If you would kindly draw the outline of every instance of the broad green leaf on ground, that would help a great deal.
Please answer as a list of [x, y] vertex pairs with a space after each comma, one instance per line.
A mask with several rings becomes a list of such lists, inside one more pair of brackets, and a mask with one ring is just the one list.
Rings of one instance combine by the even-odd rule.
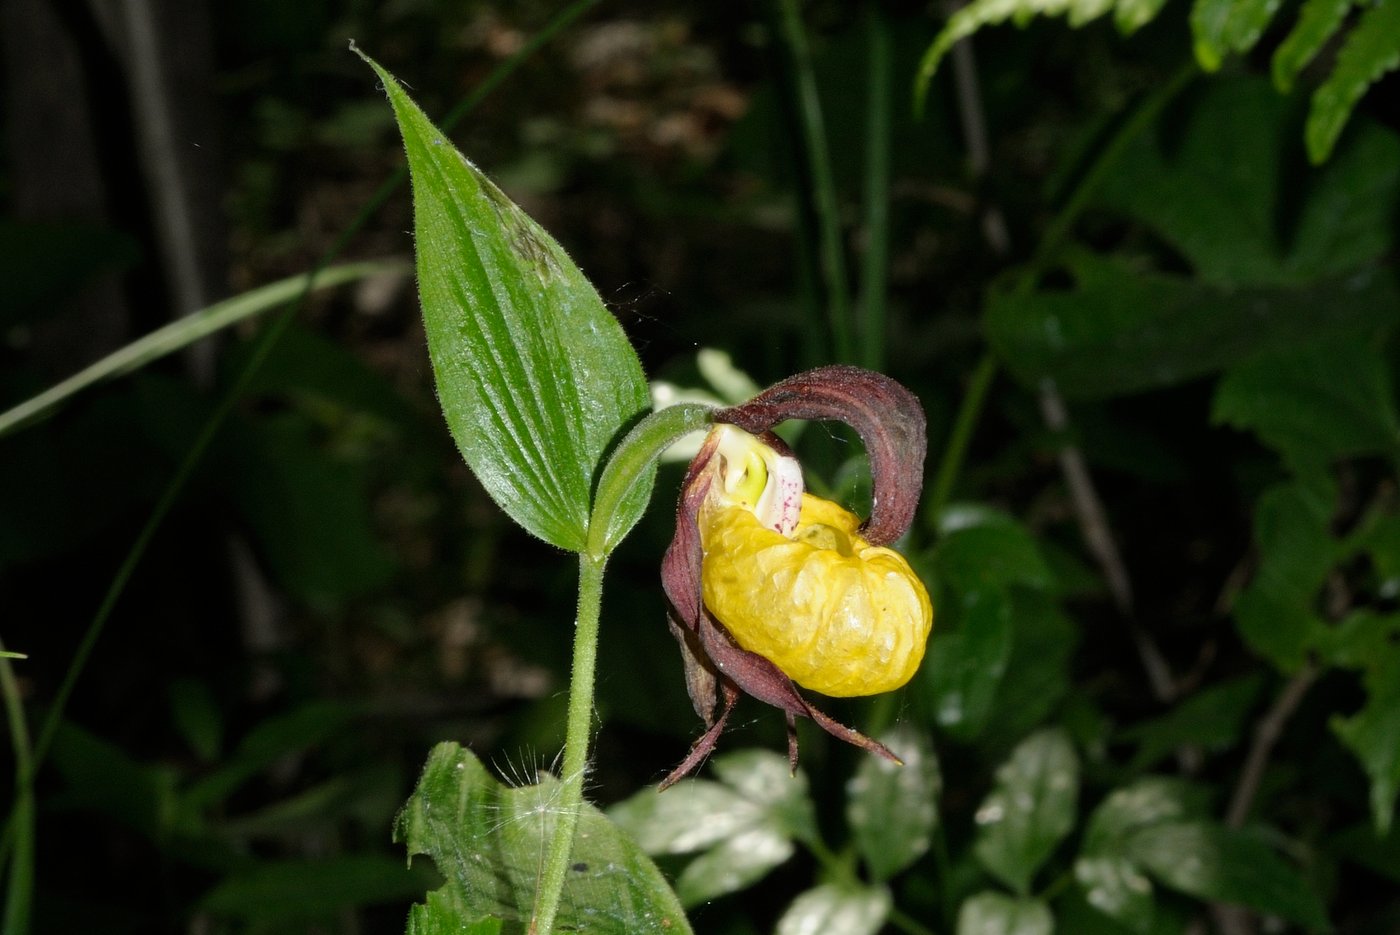
[[1094, 196], [1097, 203], [1151, 227], [1190, 263], [1197, 277], [1221, 286], [1304, 285], [1354, 272], [1386, 254], [1396, 244], [1395, 210], [1400, 194], [1400, 135], [1372, 121], [1360, 120], [1351, 136], [1326, 166], [1309, 169], [1301, 159], [1280, 158], [1298, 131], [1295, 108], [1263, 80], [1243, 75], [1211, 80], [1159, 118], [1153, 129], [1134, 138], [1106, 174]]
[[992, 713], [1014, 646], [1013, 608], [1011, 599], [1001, 591], [993, 589], [969, 592], [956, 597], [956, 622], [949, 620], [954, 615], [945, 603], [940, 610], [944, 617], [928, 644], [928, 657], [920, 670], [922, 694], [937, 724], [958, 740], [970, 741], [980, 734]]
[[[1069, 890], [1054, 901], [1056, 932], [1062, 935], [1144, 935], [1142, 931], [1133, 928], [1105, 914], [1088, 902], [1081, 887]], [[1188, 917], [1184, 907], [1191, 905], [1185, 900], [1165, 900], [1159, 897], [1154, 899], [1152, 922], [1145, 935], [1183, 935], [1188, 929]]]
[[1325, 626], [1316, 607], [1319, 589], [1342, 554], [1341, 546], [1329, 533], [1336, 494], [1329, 483], [1293, 482], [1272, 487], [1259, 498], [1255, 513], [1255, 542], [1260, 554], [1259, 565], [1251, 584], [1237, 597], [1233, 610], [1237, 628], [1250, 647], [1283, 671], [1293, 671], [1302, 664], [1308, 651], [1325, 637]]
[[1122, 852], [1132, 834], [1143, 827], [1205, 816], [1208, 809], [1211, 789], [1172, 777], [1146, 776], [1111, 792], [1089, 817], [1084, 842], [1084, 853], [1098, 854]]
[[1325, 472], [1335, 460], [1363, 455], [1400, 453], [1400, 422], [1388, 365], [1373, 343], [1355, 338], [1320, 342], [1310, 347], [1259, 357], [1231, 368], [1217, 387], [1212, 408], [1212, 421], [1255, 432], [1264, 443], [1278, 451], [1296, 474]]
[[760, 824], [735, 833], [691, 861], [680, 873], [676, 881], [676, 893], [684, 907], [694, 907], [726, 894], [744, 889], [761, 879], [776, 867], [790, 859], [796, 850], [792, 839], [770, 824]]
[[1012, 650], [993, 705], [980, 735], [980, 742], [989, 750], [1009, 749], [1050, 717], [1070, 688], [1070, 662], [1080, 635], [1080, 628], [1064, 614], [1055, 602], [1042, 593], [1019, 590], [1011, 594]]
[[874, 935], [881, 930], [892, 906], [892, 900], [888, 890], [879, 886], [844, 886], [827, 883], [799, 895], [778, 921], [774, 935]]
[[1368, 88], [1388, 72], [1400, 66], [1400, 0], [1376, 0], [1364, 13], [1343, 42], [1333, 71], [1313, 96], [1306, 133], [1309, 156], [1316, 163], [1327, 159], [1357, 103]]
[[1157, 902], [1150, 879], [1128, 853], [1127, 843], [1134, 832], [1148, 826], [1204, 815], [1206, 810], [1206, 791], [1180, 780], [1162, 777], [1146, 777], [1112, 792], [1091, 815], [1081, 851], [1074, 865], [1074, 872], [1087, 904], [1134, 932], [1150, 933], [1157, 919]]
[[1079, 761], [1067, 736], [1059, 729], [1045, 729], [1029, 737], [1013, 750], [1009, 759], [998, 768], [994, 788], [975, 813], [977, 831], [973, 851], [980, 863], [993, 875], [1024, 896], [1036, 872], [1074, 825], [1079, 784]]
[[1122, 855], [1080, 856], [1074, 864], [1074, 875], [1083, 892], [1085, 899], [1090, 906], [1135, 932], [1143, 933], [1150, 932], [1155, 918], [1156, 899], [1151, 881], [1135, 863]]
[[[462, 927], [492, 916], [515, 925], [524, 925], [531, 916], [540, 864], [555, 827], [560, 783], [546, 774], [538, 784], [510, 789], [491, 777], [474, 754], [454, 743], [442, 743], [433, 749], [419, 783], [395, 823], [395, 840], [405, 845], [410, 856], [430, 855], [446, 881], [430, 911], [417, 910], [423, 924], [446, 925], [443, 914], [449, 914]], [[584, 803], [556, 925], [562, 931], [586, 931], [600, 935], [671, 935], [690, 931], [681, 906], [657, 868], [627, 835], [595, 808]]]
[[1217, 752], [1233, 748], [1244, 740], [1250, 713], [1260, 694], [1263, 681], [1261, 674], [1252, 674], [1212, 685], [1187, 697], [1166, 714], [1132, 726], [1121, 733], [1121, 739], [1139, 744], [1130, 769], [1138, 771], [1156, 764], [1182, 746], [1202, 748], [1208, 752]]
[[1067, 397], [1102, 398], [1174, 385], [1199, 378], [1256, 355], [1301, 347], [1337, 334], [1352, 334], [1392, 323], [1400, 295], [1394, 275], [1380, 268], [1305, 287], [1224, 287], [1141, 269], [1124, 260], [1078, 252], [1069, 263], [1076, 287], [1062, 291], [1042, 291], [1025, 297], [997, 290], [989, 296], [984, 328], [994, 349], [1017, 379], [1032, 388], [1051, 378]]
[[[528, 531], [559, 547], [577, 551], [586, 549], [592, 489], [605, 453], [628, 425], [649, 410], [647, 387], [638, 359], [594, 288], [557, 243], [456, 150], [385, 70], [366, 58], [379, 75], [396, 114], [408, 156], [413, 192], [419, 290], [439, 398], [450, 429], [469, 465], [498, 505]], [[650, 471], [633, 489], [606, 537], [614, 543], [638, 520], [650, 491]]]
[[810, 839], [815, 833], [815, 817], [805, 774], [791, 774], [786, 758], [766, 750], [743, 750], [715, 758], [711, 766], [722, 781], [686, 780], [660, 794], [649, 788], [609, 809], [609, 817], [649, 854], [682, 854], [703, 851], [681, 871], [676, 884], [678, 897], [688, 907], [749, 886], [794, 855], [794, 840]]
[[1327, 928], [1326, 910], [1314, 888], [1257, 836], [1201, 821], [1151, 825], [1134, 833], [1126, 844], [1131, 857], [1163, 885], [1200, 899], [1246, 906], [1264, 913], [1276, 915], [1316, 932]]
[[1039, 550], [1034, 536], [1016, 519], [999, 511], [975, 504], [958, 504], [944, 510], [937, 520], [939, 539], [934, 555], [936, 572], [940, 580], [962, 592], [971, 592], [1015, 585], [1044, 589], [1053, 588], [1054, 580]]
[[406, 867], [400, 859], [377, 855], [345, 855], [314, 860], [261, 861], [233, 874], [217, 885], [201, 900], [201, 908], [213, 914], [248, 921], [323, 918], [349, 908], [416, 899], [442, 880], [427, 866]]
[[1279, 0], [1195, 0], [1190, 17], [1197, 60], [1206, 71], [1216, 71], [1229, 54], [1248, 52], [1257, 42], [1279, 7]]
[[872, 878], [884, 882], [908, 867], [926, 853], [939, 818], [938, 804], [942, 788], [942, 779], [937, 756], [926, 732], [899, 727], [877, 737], [903, 760], [903, 767], [878, 757], [863, 757], [854, 775], [847, 784], [847, 817], [858, 849]]
[[812, 840], [816, 835], [816, 817], [806, 775], [800, 769], [794, 773], [786, 757], [768, 750], [752, 749], [738, 751], [713, 758], [710, 769], [726, 784], [750, 800], [763, 806], [770, 817], [789, 835], [798, 840]]
[[983, 891], [964, 901], [958, 915], [956, 935], [1051, 935], [1054, 929], [1054, 919], [1048, 907], [1041, 900], [1013, 897], [999, 892]]
[[1384, 835], [1390, 831], [1397, 796], [1400, 792], [1400, 615], [1360, 611], [1350, 615], [1328, 634], [1327, 657], [1336, 665], [1361, 670], [1367, 697], [1365, 705], [1350, 717], [1334, 716], [1331, 725], [1345, 745], [1357, 756], [1371, 783], [1371, 810], [1377, 833]]
[[607, 809], [608, 817], [632, 836], [645, 853], [653, 855], [691, 853], [709, 848], [763, 821], [765, 814], [764, 806], [748, 799], [722, 783], [699, 779], [682, 781], [660, 795], [650, 787]]

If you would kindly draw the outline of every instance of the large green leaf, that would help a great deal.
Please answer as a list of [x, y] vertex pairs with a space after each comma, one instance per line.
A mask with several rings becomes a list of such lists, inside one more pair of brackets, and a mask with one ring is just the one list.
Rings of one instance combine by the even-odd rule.
[[1262, 495], [1255, 510], [1255, 540], [1261, 556], [1258, 568], [1248, 588], [1237, 598], [1233, 610], [1238, 630], [1252, 649], [1286, 672], [1295, 670], [1327, 631], [1316, 607], [1318, 593], [1330, 570], [1342, 555], [1341, 546], [1329, 533], [1336, 494], [1326, 482], [1310, 485], [1299, 482], [1275, 486]]
[[[435, 746], [417, 787], [396, 821], [395, 839], [405, 845], [410, 855], [429, 854], [447, 881], [414, 916], [424, 932], [442, 930], [447, 916], [464, 928], [492, 916], [506, 921], [504, 932], [520, 932], [531, 916], [542, 859], [555, 828], [560, 783], [546, 774], [535, 784], [511, 789], [494, 780], [471, 752], [452, 742]], [[583, 805], [556, 926], [561, 931], [585, 931], [599, 935], [673, 935], [690, 931], [681, 906], [659, 871], [630, 838], [591, 805]]]
[[[928, 657], [920, 670], [920, 679], [928, 705], [937, 724], [955, 738], [964, 741], [976, 738], [984, 728], [991, 714], [1013, 650], [1015, 633], [1011, 599], [999, 589], [987, 589], [958, 595], [953, 609], [946, 602], [941, 608], [944, 618], [928, 644]], [[955, 616], [956, 629], [949, 625]]]
[[1210, 82], [1159, 119], [1152, 131], [1135, 137], [1107, 172], [1094, 197], [1098, 203], [1135, 218], [1155, 230], [1190, 262], [1198, 277], [1222, 285], [1306, 284], [1349, 273], [1383, 256], [1396, 242], [1394, 211], [1400, 195], [1400, 136], [1372, 121], [1360, 121], [1351, 139], [1328, 165], [1312, 169], [1280, 155], [1297, 129], [1296, 109], [1259, 78], [1235, 76]]
[[1326, 911], [1314, 888], [1259, 838], [1206, 822], [1153, 824], [1134, 833], [1127, 845], [1132, 858], [1166, 886], [1202, 899], [1242, 905], [1298, 923], [1316, 932], [1327, 927]]
[[939, 540], [935, 554], [935, 566], [939, 578], [963, 593], [1017, 585], [1041, 589], [1052, 588], [1054, 581], [1034, 537], [1019, 521], [999, 511], [973, 504], [957, 504], [944, 510], [938, 519]]
[[1201, 815], [1205, 813], [1204, 791], [1181, 780], [1158, 777], [1145, 777], [1127, 786], [1114, 790], [1091, 815], [1081, 851], [1074, 865], [1075, 876], [1089, 905], [1134, 932], [1150, 933], [1157, 922], [1157, 901], [1151, 881], [1130, 855], [1127, 845], [1133, 833], [1145, 827]]
[[776, 926], [775, 935], [877, 935], [892, 907], [890, 892], [883, 887], [867, 887], [826, 884], [801, 894], [784, 913]]
[[1400, 788], [1400, 615], [1360, 611], [1350, 615], [1327, 634], [1325, 654], [1336, 665], [1362, 670], [1367, 697], [1365, 705], [1349, 717], [1334, 716], [1332, 726], [1345, 745], [1356, 755], [1371, 781], [1371, 805], [1374, 824], [1381, 835], [1389, 833]]
[[940, 768], [933, 746], [925, 733], [901, 727], [879, 738], [904, 761], [902, 766], [877, 757], [864, 757], [847, 787], [847, 816], [858, 848], [872, 877], [878, 881], [886, 881], [913, 863], [927, 851], [939, 817], [938, 802], [942, 787]]
[[999, 892], [987, 891], [972, 896], [963, 903], [958, 916], [956, 935], [1051, 935], [1054, 929], [1054, 921], [1049, 909], [1042, 901], [1028, 898], [1015, 898]]
[[654, 790], [646, 789], [610, 809], [609, 816], [650, 854], [680, 854], [704, 851], [683, 869], [677, 880], [677, 892], [683, 905], [691, 906], [749, 886], [794, 855], [794, 839], [811, 839], [815, 833], [815, 820], [806, 777], [800, 771], [793, 775], [785, 758], [768, 750], [743, 750], [715, 758], [712, 765], [722, 781], [687, 780], [658, 795]]
[[1172, 275], [1145, 271], [1125, 261], [1080, 253], [1070, 263], [1077, 286], [1070, 290], [1041, 292], [1026, 296], [997, 291], [990, 296], [984, 329], [995, 350], [1016, 377], [1031, 387], [1048, 378], [1070, 397], [1107, 397], [1173, 385], [1199, 378], [1256, 354], [1303, 346], [1334, 334], [1354, 333], [1392, 322], [1400, 296], [1393, 273], [1373, 269], [1340, 279], [1300, 288], [1215, 286]]
[[[386, 71], [370, 60], [388, 92], [405, 143], [412, 181], [420, 297], [440, 401], [450, 429], [466, 460], [495, 501], [526, 530], [559, 547], [581, 552], [586, 547], [592, 490], [604, 455], [625, 428], [650, 407], [641, 365], [621, 329], [586, 278], [557, 243], [456, 150]], [[638, 520], [651, 488], [650, 473], [629, 494], [626, 508], [618, 511], [606, 538], [613, 543]]]
[[1181, 747], [1190, 746], [1216, 752], [1233, 748], [1240, 743], [1247, 725], [1250, 712], [1260, 694], [1262, 679], [1258, 673], [1220, 682], [1195, 692], [1165, 714], [1133, 726], [1122, 733], [1121, 738], [1140, 743], [1131, 767], [1135, 771], [1151, 766]]
[[979, 738], [989, 749], [1010, 748], [1047, 719], [1061, 702], [1070, 686], [1070, 662], [1080, 635], [1080, 628], [1064, 614], [1055, 602], [1042, 593], [1019, 590], [1011, 593], [1012, 648], [995, 700]]
[[1261, 357], [1233, 367], [1218, 385], [1212, 409], [1212, 420], [1255, 432], [1265, 443], [1279, 451], [1297, 474], [1325, 471], [1334, 460], [1362, 455], [1400, 453], [1400, 423], [1388, 365], [1371, 342], [1352, 339], [1318, 342], [1306, 348]]
[[1047, 728], [1024, 740], [996, 772], [996, 786], [976, 811], [977, 832], [974, 848], [975, 856], [988, 871], [1022, 895], [1028, 894], [1032, 877], [1074, 825], [1079, 784], [1079, 763], [1070, 741], [1062, 730]]
[[1335, 69], [1313, 97], [1306, 133], [1309, 156], [1315, 162], [1322, 162], [1329, 155], [1357, 103], [1368, 88], [1388, 72], [1400, 66], [1400, 0], [1375, 0], [1346, 39], [1338, 55]]

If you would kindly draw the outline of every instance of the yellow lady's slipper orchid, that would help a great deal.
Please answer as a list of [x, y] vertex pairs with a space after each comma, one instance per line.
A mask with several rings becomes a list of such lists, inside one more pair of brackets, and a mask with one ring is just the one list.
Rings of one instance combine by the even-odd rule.
[[767, 658], [798, 685], [831, 696], [848, 697], [883, 693], [903, 686], [918, 669], [932, 625], [932, 608], [926, 589], [902, 556], [888, 548], [871, 545], [857, 533], [859, 518], [829, 501], [804, 493], [796, 529], [788, 537], [761, 524], [755, 513], [742, 506], [705, 505], [698, 516], [703, 552], [702, 578], [704, 605], [742, 648]]
[[[694, 769], [713, 748], [742, 692], [786, 713], [790, 762], [797, 764], [795, 717], [808, 717], [829, 734], [897, 762], [888, 748], [820, 712], [796, 690], [794, 683], [831, 696], [867, 695], [893, 690], [908, 682], [922, 661], [934, 614], [926, 590], [904, 559], [887, 546], [908, 530], [917, 506], [926, 445], [925, 422], [918, 399], [890, 378], [854, 367], [830, 366], [789, 377], [744, 404], [715, 412], [716, 425], [691, 463], [682, 487], [675, 535], [662, 563], [662, 579], [670, 606], [667, 620], [682, 652], [688, 692], [707, 728], [683, 762], [660, 784], [663, 789]], [[854, 427], [867, 447], [872, 473], [872, 516], [865, 523], [835, 503], [804, 493], [800, 465], [770, 428], [790, 419], [838, 419]]]

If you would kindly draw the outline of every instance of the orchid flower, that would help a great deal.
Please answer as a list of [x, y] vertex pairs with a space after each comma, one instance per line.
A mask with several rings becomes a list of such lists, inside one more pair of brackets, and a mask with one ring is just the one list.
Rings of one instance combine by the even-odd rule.
[[[831, 735], [898, 762], [885, 746], [829, 718], [806, 700], [793, 684], [830, 696], [848, 697], [883, 693], [904, 685], [919, 668], [934, 617], [926, 589], [902, 555], [888, 547], [908, 529], [918, 503], [926, 445], [925, 419], [916, 397], [885, 376], [850, 366], [830, 366], [790, 377], [743, 404], [715, 412], [715, 425], [691, 463], [682, 486], [675, 535], [662, 563], [663, 584], [670, 604], [668, 622], [681, 647], [690, 698], [707, 727], [683, 762], [660, 784], [663, 789], [692, 771], [712, 750], [742, 692], [781, 709], [786, 714], [790, 763], [797, 763], [796, 716], [809, 717]], [[771, 429], [787, 419], [836, 419], [853, 427], [867, 447], [873, 479], [872, 516], [865, 522], [838, 505], [805, 492], [799, 462]]]

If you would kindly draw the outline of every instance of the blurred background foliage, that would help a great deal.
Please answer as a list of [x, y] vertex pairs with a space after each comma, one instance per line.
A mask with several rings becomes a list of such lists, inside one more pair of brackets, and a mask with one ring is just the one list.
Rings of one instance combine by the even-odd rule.
[[[1303, 147], [1308, 97], [1268, 86], [1269, 57], [1292, 21], [1271, 25], [1254, 52], [1197, 75], [1186, 7], [1177, 3], [1126, 39], [1105, 22], [985, 29], [935, 73], [920, 121], [910, 107], [917, 66], [950, 10], [923, 4], [809, 2], [799, 12], [829, 153], [830, 197], [823, 201], [787, 4], [597, 3], [495, 89], [452, 134], [462, 149], [568, 249], [624, 325], [652, 378], [705, 388], [696, 351], [718, 347], [760, 386], [843, 353], [831, 309], [849, 314], [850, 353], [906, 382], [926, 403], [932, 443], [926, 511], [907, 544], [940, 609], [927, 663], [899, 694], [832, 711], [864, 729], [903, 731], [923, 762], [908, 800], [856, 753], [803, 733], [806, 782], [797, 792], [743, 789], [745, 746], [781, 747], [781, 719], [747, 707], [709, 786], [686, 791], [762, 831], [776, 860], [729, 878], [722, 838], [678, 846], [664, 816], [643, 814], [638, 838], [665, 859], [699, 932], [769, 932], [796, 898], [820, 919], [860, 863], [876, 918], [900, 931], [1138, 933], [1314, 929], [1380, 934], [1400, 927], [1400, 838], [1391, 821], [1400, 780], [1400, 553], [1396, 239], [1400, 215], [1400, 112], [1394, 76], [1375, 84], [1319, 168]], [[36, 786], [34, 932], [393, 932], [436, 877], [426, 860], [407, 868], [388, 831], [433, 742], [459, 740], [509, 783], [529, 782], [559, 750], [573, 598], [573, 563], [509, 524], [464, 468], [437, 412], [412, 282], [389, 274], [308, 299], [239, 399], [130, 580], [77, 683]], [[406, 82], [429, 115], [445, 115], [559, 12], [555, 4], [344, 1], [102, 4], [9, 0], [4, 10], [6, 164], [0, 175], [0, 407], [17, 403], [131, 339], [218, 299], [314, 266], [403, 161], [390, 108], [346, 42], [351, 37]], [[0, 437], [0, 632], [32, 732], [51, 709], [90, 620], [183, 457], [249, 361], [258, 325], [251, 322], [77, 399], [50, 418]], [[656, 583], [680, 469], [663, 468], [649, 516], [612, 560], [605, 594], [592, 800], [617, 804], [680, 760], [696, 727]], [[863, 471], [850, 438], [810, 428], [800, 441], [813, 483], [859, 502]], [[340, 258], [407, 257], [412, 223], [406, 186], [376, 209]], [[25, 863], [12, 815], [4, 846], [11, 873]], [[795, 827], [775, 793], [815, 810]], [[885, 835], [925, 812], [911, 841]], [[1336, 48], [1299, 85], [1322, 81]]]

